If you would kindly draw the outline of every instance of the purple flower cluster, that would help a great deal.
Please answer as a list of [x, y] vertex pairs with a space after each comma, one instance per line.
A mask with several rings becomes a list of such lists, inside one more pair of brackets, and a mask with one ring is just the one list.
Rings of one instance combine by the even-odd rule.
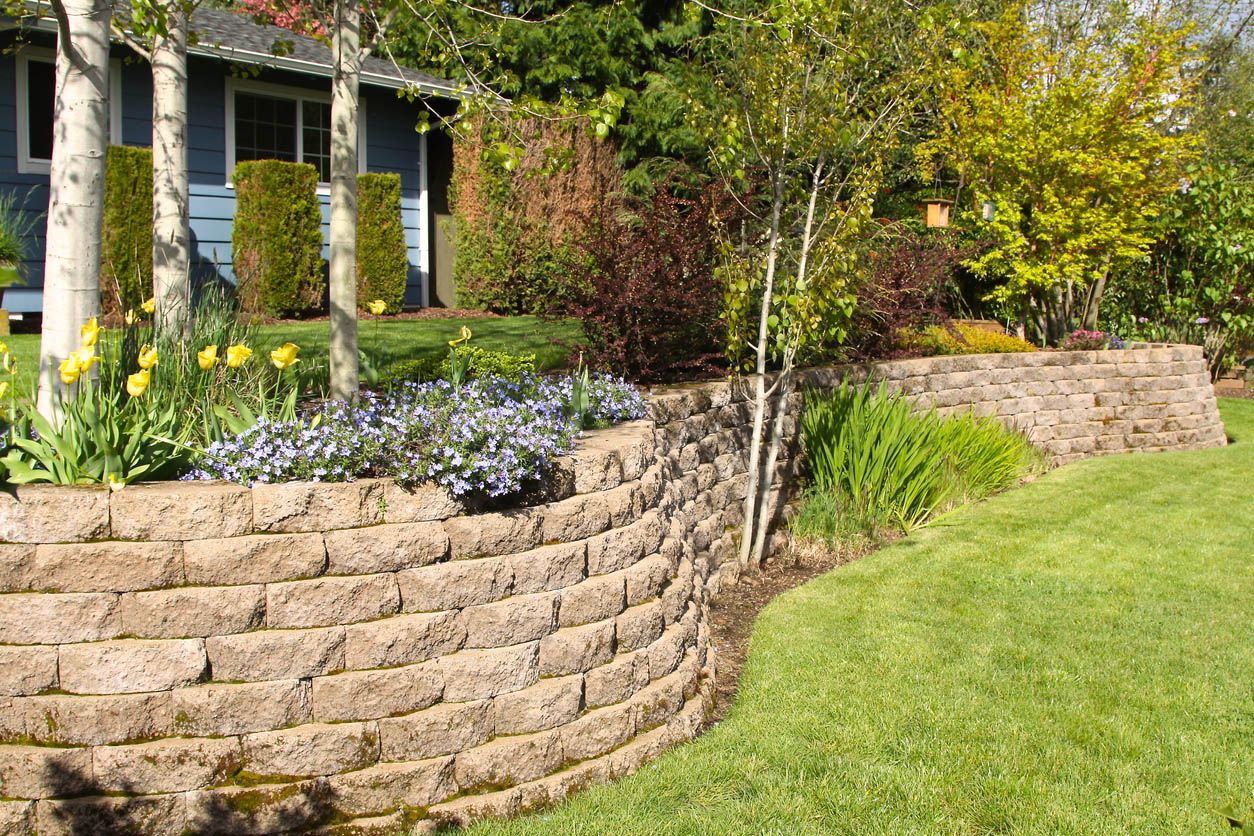
[[425, 384], [407, 384], [387, 396], [366, 395], [360, 404], [331, 403], [310, 418], [294, 422], [260, 421], [234, 438], [211, 445], [198, 457], [197, 467], [187, 479], [222, 479], [243, 484], [297, 480], [341, 481], [368, 476], [392, 476], [407, 483], [434, 482], [459, 495], [480, 491], [493, 497], [517, 491], [528, 481], [542, 476], [552, 459], [570, 452], [583, 422], [606, 424], [642, 417], [646, 410], [643, 398], [629, 383], [599, 375], [589, 390], [589, 416], [569, 416], [571, 378], [526, 378], [513, 382], [498, 378], [479, 379], [456, 389], [444, 379]]

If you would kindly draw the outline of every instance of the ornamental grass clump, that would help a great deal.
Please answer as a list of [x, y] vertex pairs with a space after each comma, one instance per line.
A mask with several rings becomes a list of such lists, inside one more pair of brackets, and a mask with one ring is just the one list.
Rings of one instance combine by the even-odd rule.
[[304, 420], [260, 421], [236, 437], [208, 445], [188, 479], [224, 479], [246, 485], [294, 480], [341, 481], [370, 476], [392, 476], [405, 483], [432, 482], [457, 495], [480, 493], [495, 497], [519, 491], [529, 482], [542, 477], [553, 460], [570, 452], [582, 427], [638, 418], [645, 414], [644, 398], [627, 382], [599, 375], [590, 379], [587, 414], [575, 418], [567, 413], [573, 384], [570, 378], [540, 378], [530, 375], [518, 381], [488, 377], [464, 382], [458, 387], [444, 379], [425, 384], [405, 384], [385, 395], [365, 395], [358, 406], [334, 402]]
[[984, 497], [1016, 483], [1024, 475], [1039, 466], [1041, 458], [1022, 435], [1007, 429], [993, 418], [977, 418], [970, 414], [945, 420], [932, 411], [917, 413], [904, 395], [887, 393], [885, 384], [852, 386], [846, 381], [833, 393], [808, 392], [801, 427], [810, 470], [807, 499], [792, 527], [797, 534], [832, 540], [854, 533], [875, 535], [895, 530], [907, 531], [922, 525], [941, 512]]

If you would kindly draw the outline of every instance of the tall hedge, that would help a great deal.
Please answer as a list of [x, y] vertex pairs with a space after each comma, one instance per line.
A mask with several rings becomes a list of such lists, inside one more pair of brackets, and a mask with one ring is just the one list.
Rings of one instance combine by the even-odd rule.
[[318, 175], [313, 165], [273, 160], [257, 160], [238, 163], [233, 176], [236, 204], [232, 239], [234, 272], [238, 282], [240, 302], [245, 312], [251, 314], [263, 313], [276, 317], [302, 314], [322, 308], [326, 283], [322, 250], [321, 211], [316, 191]]
[[388, 314], [398, 312], [403, 302], [409, 265], [401, 214], [400, 175], [393, 173], [358, 174], [357, 279], [358, 305], [364, 308], [368, 302], [380, 299], [386, 302]]
[[150, 148], [111, 145], [107, 150], [103, 210], [101, 268], [100, 277], [102, 312], [108, 315], [136, 308], [153, 294], [153, 263], [152, 153]]

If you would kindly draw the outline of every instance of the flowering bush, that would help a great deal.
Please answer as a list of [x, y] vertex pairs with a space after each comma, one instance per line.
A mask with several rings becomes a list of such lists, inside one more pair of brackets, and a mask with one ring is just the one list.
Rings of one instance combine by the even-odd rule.
[[1062, 345], [1062, 349], [1075, 351], [1088, 350], [1103, 350], [1109, 347], [1122, 348], [1122, 339], [1119, 346], [1113, 344], [1114, 340], [1119, 340], [1117, 336], [1101, 331], [1093, 331], [1078, 329], [1068, 336]]
[[495, 497], [520, 490], [527, 481], [540, 477], [554, 458], [569, 453], [582, 425], [614, 423], [644, 416], [645, 406], [642, 396], [625, 381], [602, 375], [593, 377], [588, 388], [588, 414], [581, 418], [567, 415], [573, 382], [570, 377], [553, 379], [528, 376], [519, 381], [488, 377], [465, 383], [459, 389], [443, 379], [425, 384], [406, 384], [384, 396], [368, 395], [356, 406], [335, 402], [304, 421], [260, 421], [234, 438], [208, 446], [189, 479], [224, 479], [243, 484], [294, 480], [339, 481], [368, 476], [392, 476], [403, 482], [434, 482], [457, 496], [479, 491]]

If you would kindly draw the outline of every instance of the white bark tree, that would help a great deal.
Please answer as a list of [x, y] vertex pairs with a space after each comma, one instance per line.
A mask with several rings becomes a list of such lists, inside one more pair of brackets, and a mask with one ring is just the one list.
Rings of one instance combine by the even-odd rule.
[[38, 403], [45, 416], [53, 413], [56, 394], [63, 390], [57, 368], [80, 344], [80, 327], [100, 311], [99, 283], [104, 174], [108, 134], [110, 0], [50, 0], [57, 26], [54, 144], [50, 166]]
[[362, 50], [360, 42], [360, 0], [336, 0], [332, 41], [334, 68], [331, 111], [330, 252], [329, 286], [330, 306], [330, 371], [331, 397], [340, 400], [356, 400], [359, 386], [356, 269], [358, 137], [360, 70], [363, 59], [369, 50]]

